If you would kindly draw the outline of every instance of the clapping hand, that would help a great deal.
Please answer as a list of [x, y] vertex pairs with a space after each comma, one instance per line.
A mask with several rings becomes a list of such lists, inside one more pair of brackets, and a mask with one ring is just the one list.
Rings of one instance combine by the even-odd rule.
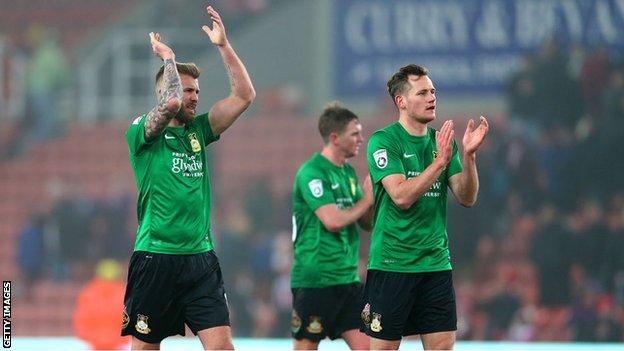
[[452, 152], [452, 147], [454, 132], [454, 125], [452, 120], [446, 120], [440, 130], [441, 131], [436, 131], [436, 149], [437, 153], [435, 161], [443, 163], [442, 165], [446, 166], [450, 160]]
[[212, 29], [207, 25], [202, 26], [202, 30], [208, 35], [212, 43], [218, 46], [225, 46], [227, 43], [227, 39], [224, 26], [220, 16], [216, 10], [212, 6], [208, 6], [206, 10], [208, 14], [212, 20]]
[[152, 46], [152, 49], [155, 55], [163, 60], [170, 59], [176, 59], [172, 49], [161, 41], [161, 37], [159, 33], [149, 32], [150, 41]]
[[464, 153], [469, 154], [474, 154], [478, 149], [483, 142], [489, 130], [489, 125], [485, 117], [481, 116], [479, 125], [475, 129], [474, 122], [471, 118], [468, 122], [466, 130], [463, 137], [463, 143]]

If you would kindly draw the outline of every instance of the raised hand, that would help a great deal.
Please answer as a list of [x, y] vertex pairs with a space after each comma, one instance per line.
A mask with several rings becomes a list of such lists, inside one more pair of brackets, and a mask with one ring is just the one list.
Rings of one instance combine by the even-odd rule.
[[152, 47], [152, 49], [155, 55], [163, 60], [170, 59], [175, 59], [175, 55], [172, 49], [165, 44], [161, 42], [161, 37], [158, 33], [150, 32], [149, 34], [150, 40]]
[[206, 10], [208, 14], [212, 20], [212, 29], [207, 25], [202, 26], [202, 30], [208, 35], [212, 43], [218, 46], [225, 46], [227, 43], [227, 39], [224, 26], [220, 16], [216, 10], [212, 6], [208, 6]]
[[435, 161], [440, 163], [446, 166], [450, 160], [452, 152], [452, 144], [454, 133], [454, 125], [452, 120], [448, 120], [444, 122], [444, 123], [440, 131], [436, 131], [436, 145], [437, 153]]
[[480, 116], [480, 121], [479, 125], [475, 129], [474, 125], [474, 121], [471, 119], [469, 120], [464, 134], [462, 143], [463, 145], [464, 153], [469, 154], [475, 153], [483, 142], [489, 130], [489, 125], [485, 117]]

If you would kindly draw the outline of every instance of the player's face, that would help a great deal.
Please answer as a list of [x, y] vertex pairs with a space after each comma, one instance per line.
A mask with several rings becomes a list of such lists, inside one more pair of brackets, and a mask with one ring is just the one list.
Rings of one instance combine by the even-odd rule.
[[412, 118], [421, 123], [427, 123], [432, 121], [435, 119], [436, 97], [436, 91], [431, 80], [428, 76], [420, 76], [410, 75], [408, 78], [408, 83], [411, 87], [402, 97], [402, 103], [399, 107], [405, 109], [409, 117]]
[[359, 153], [359, 149], [363, 142], [362, 131], [362, 127], [360, 123], [356, 120], [351, 120], [348, 124], [345, 129], [342, 133], [338, 135], [336, 141], [340, 149], [344, 154], [346, 158], [354, 157]]
[[182, 89], [182, 105], [180, 110], [178, 114], [178, 119], [182, 119], [182, 122], [187, 122], [192, 120], [196, 116], [199, 96], [199, 92], [200, 92], [198, 80], [188, 75], [182, 74], [180, 77]]

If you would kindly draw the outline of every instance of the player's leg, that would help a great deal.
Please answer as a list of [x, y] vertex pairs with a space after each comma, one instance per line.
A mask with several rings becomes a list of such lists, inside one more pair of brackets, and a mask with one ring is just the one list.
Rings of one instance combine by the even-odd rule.
[[452, 271], [437, 272], [423, 273], [423, 278], [421, 282], [418, 286], [417, 301], [410, 317], [412, 328], [405, 334], [420, 334], [422, 343], [425, 350], [450, 350], [454, 346], [457, 322], [455, 296], [452, 281]]
[[340, 337], [345, 341], [351, 350], [367, 350], [370, 345], [370, 340], [368, 336], [359, 329], [362, 322], [362, 313], [364, 301], [363, 287], [361, 283], [353, 283], [336, 287], [336, 291], [340, 294], [340, 305], [335, 306], [339, 311], [335, 323], [334, 334], [328, 335], [333, 339]]
[[346, 331], [341, 334], [341, 336], [345, 341], [351, 350], [368, 350], [370, 346], [370, 338], [366, 334], [361, 332], [357, 329], [352, 329]]
[[131, 346], [131, 350], [160, 350], [160, 343], [147, 343], [140, 340], [133, 336]]
[[220, 267], [214, 251], [187, 256], [185, 269], [180, 279], [184, 286], [181, 296], [181, 300], [184, 307], [184, 320], [194, 334], [198, 336], [205, 350], [229, 350], [233, 349], [228, 307]]
[[128, 282], [124, 299], [124, 308], [122, 322], [122, 335], [132, 335], [132, 349], [147, 350], [159, 349], [161, 341], [168, 336], [177, 334], [184, 335], [184, 324], [181, 318], [181, 306], [175, 298], [175, 289], [178, 270], [180, 263], [175, 255], [156, 254], [145, 252], [135, 252], [131, 259], [128, 276]]
[[319, 309], [320, 296], [321, 288], [292, 288], [293, 300], [293, 308], [291, 320], [291, 335], [293, 339], [293, 350], [317, 350], [320, 341], [326, 337], [326, 326], [323, 327], [324, 317]]
[[319, 340], [297, 339], [293, 339], [293, 350], [317, 350], [320, 342]]
[[363, 329], [370, 338], [370, 348], [374, 350], [395, 350], [399, 348], [410, 312], [415, 302], [413, 289], [418, 280], [414, 273], [403, 273], [369, 270], [367, 274], [367, 279], [365, 291], [365, 299], [366, 303], [362, 312], [362, 319], [364, 323]]
[[447, 331], [445, 332], [438, 332], [426, 334], [421, 334], [421, 340], [424, 350], [452, 350], [454, 345], [456, 331]]
[[341, 334], [335, 331], [335, 323], [341, 303], [340, 298], [340, 288], [336, 286], [321, 288], [293, 288], [293, 310], [291, 324], [291, 334], [293, 339], [293, 348], [297, 349], [316, 350], [321, 340], [328, 336], [336, 338]]
[[370, 350], [398, 350], [399, 347], [401, 343], [401, 339], [397, 340], [387, 340], [370, 337]]
[[232, 341], [231, 330], [230, 326], [220, 326], [211, 328], [198, 331], [197, 334], [202, 344], [204, 350], [232, 350], [234, 349]]

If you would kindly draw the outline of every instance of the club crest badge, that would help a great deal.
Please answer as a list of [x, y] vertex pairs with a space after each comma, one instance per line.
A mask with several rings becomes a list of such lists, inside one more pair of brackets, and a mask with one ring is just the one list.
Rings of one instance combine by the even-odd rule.
[[129, 316], [127, 313], [126, 307], [124, 305], [124, 309], [122, 315], [122, 329], [124, 329], [128, 326], [129, 322]]
[[321, 317], [315, 316], [310, 316], [309, 319], [309, 323], [307, 328], [305, 329], [310, 333], [314, 334], [318, 334], [323, 331], [323, 327], [321, 323]]
[[361, 318], [363, 322], [367, 327], [370, 326], [371, 322], [370, 315], [370, 305], [368, 302], [364, 307], [361, 313]]
[[373, 312], [373, 317], [370, 325], [370, 329], [374, 332], [379, 332], [383, 329], [381, 323], [381, 314]]
[[292, 314], [291, 323], [291, 329], [293, 333], [297, 333], [300, 329], [302, 324], [301, 321], [301, 320], [296, 311], [293, 310]]
[[146, 334], [150, 333], [151, 329], [149, 327], [147, 322], [148, 318], [148, 316], [147, 316], [139, 314], [137, 316], [137, 322], [135, 326], [135, 328], [138, 332], [142, 334]]
[[321, 180], [319, 179], [312, 179], [308, 184], [310, 190], [312, 194], [315, 198], [320, 198], [323, 194], [323, 185]]
[[188, 137], [190, 141], [191, 147], [193, 152], [200, 152], [201, 150], [201, 145], [197, 138], [197, 137], [196, 133], [192, 133], [188, 135]]
[[373, 156], [375, 163], [379, 169], [384, 169], [387, 165], [388, 161], [387, 157], [387, 153], [386, 149], [379, 149], [373, 153]]
[[350, 187], [352, 196], [355, 196], [357, 187], [357, 183], [355, 179], [351, 178], [349, 179], [350, 183]]

